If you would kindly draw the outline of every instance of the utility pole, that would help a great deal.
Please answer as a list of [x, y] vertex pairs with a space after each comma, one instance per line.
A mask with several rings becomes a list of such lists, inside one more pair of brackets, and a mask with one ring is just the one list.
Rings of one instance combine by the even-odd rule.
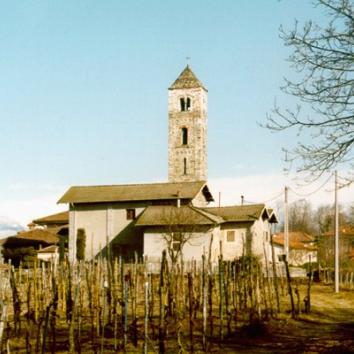
[[335, 171], [335, 203], [334, 207], [335, 211], [334, 216], [335, 233], [334, 248], [334, 257], [335, 257], [334, 261], [335, 277], [334, 281], [335, 289], [334, 287], [335, 293], [339, 293], [339, 223], [338, 202], [338, 184], [337, 171]]
[[289, 261], [288, 257], [289, 253], [289, 229], [288, 210], [288, 188], [289, 187], [285, 186], [285, 191], [284, 210], [284, 251], [286, 258], [287, 261]]

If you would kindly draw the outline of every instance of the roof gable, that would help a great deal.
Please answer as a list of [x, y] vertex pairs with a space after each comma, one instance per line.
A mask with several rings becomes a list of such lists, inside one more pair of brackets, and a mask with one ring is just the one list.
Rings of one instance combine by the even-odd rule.
[[70, 188], [60, 199], [57, 203], [91, 203], [114, 202], [144, 201], [165, 200], [172, 200], [177, 198], [191, 200], [195, 198], [199, 192], [202, 192], [207, 201], [212, 201], [213, 199], [204, 181], [198, 181], [196, 182], [162, 183], [144, 184], [113, 185], [105, 186], [75, 186]]

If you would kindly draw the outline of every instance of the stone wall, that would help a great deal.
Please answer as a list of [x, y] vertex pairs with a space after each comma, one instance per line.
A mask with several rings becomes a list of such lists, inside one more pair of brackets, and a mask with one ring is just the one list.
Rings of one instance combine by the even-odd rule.
[[[169, 182], [181, 182], [207, 180], [207, 94], [206, 90], [200, 87], [191, 89], [179, 89], [169, 90], [169, 159], [168, 166]], [[189, 110], [181, 111], [180, 98], [190, 98], [191, 102], [191, 106]], [[182, 128], [188, 128], [188, 143], [183, 145], [182, 136]], [[184, 169], [184, 159], [186, 159], [186, 172]]]

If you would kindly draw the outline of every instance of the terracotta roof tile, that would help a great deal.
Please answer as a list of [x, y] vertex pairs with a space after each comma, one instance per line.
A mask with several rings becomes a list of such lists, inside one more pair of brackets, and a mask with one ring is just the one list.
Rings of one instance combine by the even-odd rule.
[[[312, 244], [316, 241], [314, 237], [304, 232], [289, 232], [289, 248], [292, 249], [314, 250], [318, 249], [317, 248], [317, 247]], [[281, 246], [284, 246], [284, 233], [278, 233], [273, 235], [273, 240], [274, 244]]]
[[[339, 228], [339, 233], [343, 235], [354, 235], [354, 225], [350, 224], [344, 224], [346, 225], [341, 225]], [[334, 236], [334, 230], [330, 230], [330, 231], [324, 233], [320, 236]]]

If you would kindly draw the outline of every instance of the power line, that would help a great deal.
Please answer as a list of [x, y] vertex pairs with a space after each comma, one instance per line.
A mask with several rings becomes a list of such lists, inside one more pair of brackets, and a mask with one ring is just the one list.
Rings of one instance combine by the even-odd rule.
[[303, 197], [307, 197], [312, 195], [316, 193], [320, 190], [329, 182], [332, 177], [332, 174], [329, 175], [329, 176], [322, 185], [321, 185], [313, 191], [309, 193], [304, 193], [304, 194], [296, 192], [293, 188], [290, 188], [292, 192], [298, 196]]
[[267, 200], [263, 201], [264, 204], [272, 201], [277, 199], [283, 195], [284, 191], [283, 190], [275, 196]]

